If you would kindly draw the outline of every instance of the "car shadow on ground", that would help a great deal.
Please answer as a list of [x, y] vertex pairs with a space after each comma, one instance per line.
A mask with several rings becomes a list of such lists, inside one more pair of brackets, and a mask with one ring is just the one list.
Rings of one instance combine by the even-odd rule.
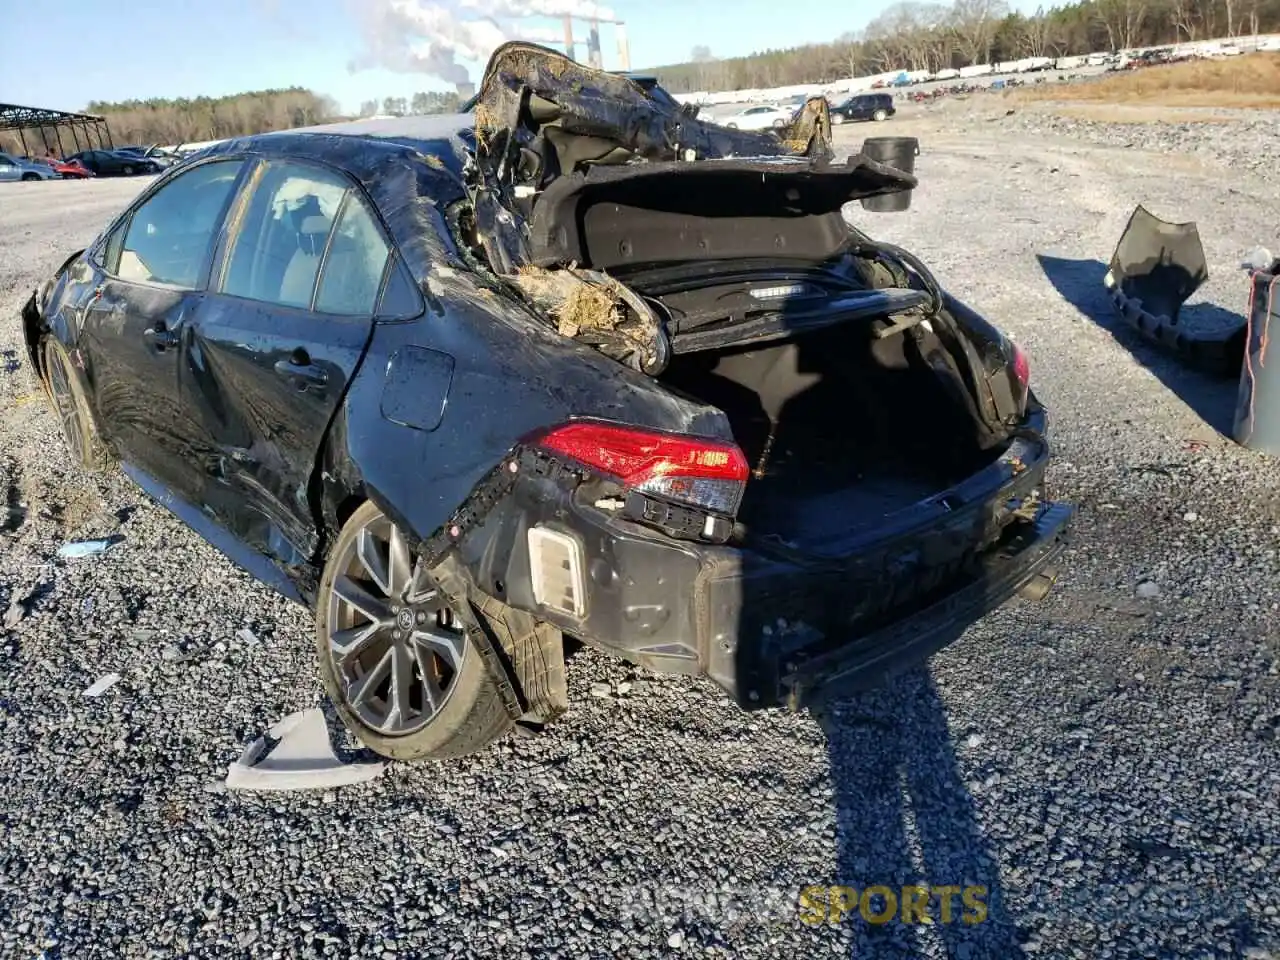
[[[1107, 331], [1145, 367], [1218, 433], [1230, 437], [1233, 431], [1238, 380], [1214, 376], [1192, 368], [1182, 359], [1147, 340], [1120, 317], [1103, 284], [1108, 267], [1101, 261], [1090, 259], [1070, 259], [1038, 254], [1038, 260], [1045, 275], [1062, 297], [1082, 314]], [[1189, 326], [1216, 329], [1241, 323], [1241, 316], [1211, 304], [1201, 302], [1187, 304], [1181, 312]]]
[[[1020, 954], [1021, 933], [1005, 909], [997, 859], [979, 825], [969, 788], [960, 772], [944, 705], [926, 665], [894, 677], [881, 687], [850, 697], [829, 701], [813, 711], [826, 736], [836, 811], [837, 885], [851, 887], [850, 910], [840, 922], [853, 927], [850, 956], [934, 956], [929, 939], [941, 945], [949, 957], [1007, 957]], [[925, 926], [904, 915], [904, 888], [928, 888], [927, 912], [932, 921]], [[889, 905], [883, 892], [863, 893], [876, 886], [888, 889], [898, 902]], [[985, 904], [985, 918], [974, 904]], [[892, 909], [891, 920], [881, 920]]]

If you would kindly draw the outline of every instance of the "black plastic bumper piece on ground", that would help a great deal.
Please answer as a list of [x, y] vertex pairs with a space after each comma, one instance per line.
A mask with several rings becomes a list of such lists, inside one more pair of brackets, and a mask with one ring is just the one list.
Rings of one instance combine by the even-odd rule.
[[1048, 567], [1065, 546], [1067, 530], [1075, 509], [1068, 504], [1047, 504], [1035, 521], [993, 555], [986, 558], [980, 575], [964, 587], [928, 607], [877, 632], [860, 637], [848, 645], [811, 660], [780, 677], [788, 705], [797, 709], [872, 686], [896, 671], [922, 661], [959, 637], [965, 628], [1012, 597], [1025, 584]]
[[1196, 331], [1179, 322], [1182, 306], [1207, 278], [1208, 272], [1201, 241], [1195, 223], [1167, 223], [1140, 206], [1136, 207], [1117, 245], [1103, 283], [1121, 318], [1146, 339], [1178, 356], [1185, 364], [1215, 376], [1233, 376], [1239, 368], [1244, 344], [1244, 317], [1237, 326], [1211, 331]]

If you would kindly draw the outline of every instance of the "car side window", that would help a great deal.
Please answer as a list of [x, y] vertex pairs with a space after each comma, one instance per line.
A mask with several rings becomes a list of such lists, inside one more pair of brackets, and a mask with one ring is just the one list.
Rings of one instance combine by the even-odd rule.
[[388, 319], [404, 319], [417, 316], [423, 311], [424, 305], [422, 297], [406, 267], [400, 257], [393, 257], [389, 274], [383, 289], [377, 310], [379, 316]]
[[[290, 307], [311, 308], [320, 268], [335, 223], [351, 185], [340, 175], [325, 169], [291, 161], [269, 162], [250, 198], [225, 267], [220, 288], [226, 294]], [[333, 294], [335, 303], [343, 301], [340, 292]]]
[[390, 250], [367, 204], [353, 190], [348, 196], [337, 221], [322, 268], [315, 304], [316, 311], [342, 315], [368, 316], [374, 313]]
[[189, 288], [198, 286], [217, 231], [233, 192], [242, 163], [237, 159], [204, 164], [176, 177], [143, 202], [116, 230], [108, 240], [104, 265], [108, 272], [126, 280]]

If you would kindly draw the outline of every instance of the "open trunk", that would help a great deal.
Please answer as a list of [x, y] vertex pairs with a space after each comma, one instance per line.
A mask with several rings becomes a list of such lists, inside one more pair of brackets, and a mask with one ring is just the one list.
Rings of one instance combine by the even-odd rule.
[[724, 412], [754, 472], [737, 517], [750, 531], [818, 549], [827, 531], [846, 532], [946, 490], [996, 458], [1027, 408], [1026, 378], [1016, 376], [1013, 346], [996, 330], [943, 293], [925, 266], [908, 253], [852, 230], [842, 216], [846, 203], [912, 190], [915, 176], [859, 153], [840, 163], [831, 159], [826, 101], [812, 101], [782, 133], [729, 131], [649, 96], [632, 82], [584, 67], [544, 48], [512, 43], [494, 53], [477, 101], [477, 186], [472, 220], [460, 224], [465, 245], [570, 335]]
[[821, 552], [824, 541], [882, 522], [885, 517], [945, 491], [996, 459], [1004, 445], [991, 446], [955, 381], [937, 371], [943, 345], [926, 326], [916, 338], [902, 335], [876, 339], [872, 324], [851, 323], [756, 347], [729, 347], [676, 356], [660, 379], [673, 388], [719, 407], [729, 418], [736, 440], [753, 468], [738, 515], [749, 537], [775, 537], [801, 550]]

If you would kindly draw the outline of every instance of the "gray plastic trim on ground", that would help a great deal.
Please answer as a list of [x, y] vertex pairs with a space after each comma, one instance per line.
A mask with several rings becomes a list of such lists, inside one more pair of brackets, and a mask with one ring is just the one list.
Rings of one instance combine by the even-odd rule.
[[272, 726], [266, 735], [257, 739], [246, 748], [238, 760], [230, 765], [225, 783], [228, 789], [248, 791], [290, 791], [316, 789], [332, 789], [371, 781], [383, 773], [388, 765], [381, 761], [344, 762], [334, 753], [324, 712], [317, 707], [288, 715]]

